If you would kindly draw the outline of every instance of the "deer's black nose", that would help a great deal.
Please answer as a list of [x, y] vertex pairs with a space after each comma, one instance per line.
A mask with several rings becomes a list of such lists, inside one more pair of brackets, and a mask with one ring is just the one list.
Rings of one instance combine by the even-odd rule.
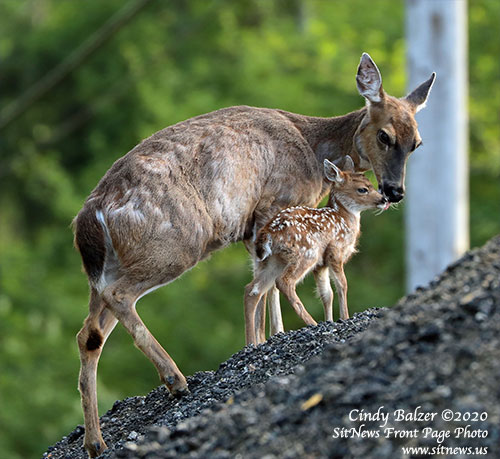
[[388, 200], [392, 203], [398, 202], [402, 200], [404, 196], [404, 188], [402, 187], [387, 183], [384, 183], [382, 187], [383, 194], [386, 196]]

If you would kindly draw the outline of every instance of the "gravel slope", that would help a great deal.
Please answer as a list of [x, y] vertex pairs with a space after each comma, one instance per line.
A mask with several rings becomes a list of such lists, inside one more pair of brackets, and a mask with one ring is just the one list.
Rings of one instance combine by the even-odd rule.
[[[245, 348], [222, 364], [216, 372], [197, 373], [188, 380], [192, 393], [181, 401], [173, 400], [161, 386], [145, 397], [133, 397], [117, 403], [101, 420], [105, 440], [111, 448], [102, 457], [137, 457], [160, 458], [183, 457], [297, 457], [370, 458], [425, 457], [424, 452], [404, 453], [401, 446], [421, 446], [455, 448], [488, 448], [489, 457], [500, 457], [500, 237], [496, 237], [480, 249], [472, 251], [450, 267], [428, 287], [402, 299], [393, 309], [368, 310], [347, 321], [319, 325], [275, 336], [257, 348]], [[82, 446], [83, 430], [80, 426], [45, 453], [44, 458], [85, 457]], [[482, 450], [444, 450], [444, 457], [471, 457]], [[358, 419], [359, 413], [386, 416], [388, 422]], [[404, 414], [405, 420], [398, 419], [398, 414]]]

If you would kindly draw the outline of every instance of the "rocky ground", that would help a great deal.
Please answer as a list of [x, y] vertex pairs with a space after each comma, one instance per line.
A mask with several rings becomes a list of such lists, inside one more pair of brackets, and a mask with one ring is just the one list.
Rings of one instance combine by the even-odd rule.
[[[273, 458], [318, 457], [347, 458], [383, 458], [443, 456], [468, 458], [488, 453], [488, 457], [500, 457], [500, 237], [496, 237], [480, 249], [469, 252], [428, 286], [403, 299], [392, 309], [370, 309], [346, 321], [324, 324], [274, 336], [258, 348], [247, 347], [222, 364], [216, 372], [199, 372], [187, 380], [192, 393], [179, 401], [171, 398], [162, 386], [145, 397], [134, 397], [118, 402], [100, 419], [105, 440], [110, 448], [102, 457], [138, 458], [209, 457]], [[79, 427], [43, 454], [51, 458], [84, 458], [83, 427]], [[403, 447], [429, 447], [435, 450], [403, 451]]]

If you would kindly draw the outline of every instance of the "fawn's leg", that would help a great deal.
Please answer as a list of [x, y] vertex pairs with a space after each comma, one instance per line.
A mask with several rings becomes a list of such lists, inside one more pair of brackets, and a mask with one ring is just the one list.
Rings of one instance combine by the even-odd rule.
[[255, 318], [256, 314], [256, 309], [266, 290], [260, 289], [259, 282], [254, 280], [245, 287], [244, 309], [245, 317], [245, 330], [246, 344], [252, 344], [257, 345], [256, 326]]
[[90, 456], [95, 457], [101, 454], [107, 447], [102, 437], [99, 423], [96, 380], [98, 363], [104, 343], [114, 328], [117, 322], [116, 318], [105, 307], [105, 303], [95, 289], [91, 288], [89, 307], [89, 314], [84, 323], [83, 327], [77, 335], [77, 341], [79, 349], [81, 366], [79, 377], [79, 388], [85, 423], [85, 430], [84, 445]]
[[307, 311], [297, 295], [295, 289], [297, 283], [303, 276], [307, 269], [302, 270], [299, 273], [295, 266], [288, 266], [282, 275], [278, 279], [276, 284], [278, 288], [286, 297], [293, 308], [302, 320], [308, 325], [316, 325], [317, 323]]
[[[246, 344], [257, 344], [256, 327], [256, 310], [259, 303], [267, 292], [274, 284], [276, 278], [282, 269], [282, 265], [278, 264], [275, 260], [269, 259], [259, 264], [256, 267], [253, 281], [245, 287], [245, 297], [244, 301], [245, 307], [245, 324]], [[263, 315], [265, 316], [265, 310]]]
[[[262, 297], [258, 303], [256, 307], [255, 316], [255, 334], [256, 340], [254, 344], [259, 344], [265, 342], [266, 338], [265, 330], [266, 312], [266, 299], [267, 293], [264, 293]], [[253, 260], [254, 269], [254, 273], [257, 272], [258, 261], [256, 260], [255, 253], [254, 239], [243, 241], [248, 253], [252, 256]], [[253, 229], [256, 231], [256, 228]]]
[[270, 325], [270, 334], [273, 335], [280, 332], [284, 332], [280, 302], [279, 291], [275, 285], [274, 285], [269, 292], [269, 303]]
[[173, 395], [177, 396], [181, 396], [189, 392], [186, 380], [173, 360], [149, 331], [137, 313], [135, 307], [136, 301], [143, 295], [152, 289], [156, 285], [135, 284], [125, 277], [123, 277], [107, 287], [103, 292], [103, 296], [109, 309], [132, 337], [136, 346], [140, 349], [153, 364], [156, 368], [162, 381]]
[[264, 293], [258, 303], [256, 308], [255, 315], [255, 327], [256, 341], [258, 345], [266, 341], [266, 303], [267, 293]]
[[347, 281], [344, 272], [343, 265], [337, 265], [332, 268], [335, 285], [339, 298], [340, 319], [348, 319], [349, 317], [347, 302]]
[[260, 344], [266, 341], [265, 331], [266, 296], [269, 299], [270, 332], [270, 336], [280, 332], [284, 332], [284, 329], [280, 304], [279, 290], [274, 284], [267, 293], [265, 293], [259, 302], [256, 313], [256, 328], [257, 342]]
[[322, 266], [314, 270], [314, 276], [318, 291], [320, 297], [324, 307], [324, 311], [325, 321], [333, 321], [333, 292], [331, 287], [329, 275], [329, 271], [328, 267]]

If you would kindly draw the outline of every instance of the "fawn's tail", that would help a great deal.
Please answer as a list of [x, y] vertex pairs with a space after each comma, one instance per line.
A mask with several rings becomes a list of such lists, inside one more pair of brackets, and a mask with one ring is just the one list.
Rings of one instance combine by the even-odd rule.
[[262, 261], [269, 257], [272, 253], [271, 247], [272, 243], [272, 239], [269, 234], [265, 234], [265, 235], [257, 238], [255, 250], [256, 255], [259, 261]]

